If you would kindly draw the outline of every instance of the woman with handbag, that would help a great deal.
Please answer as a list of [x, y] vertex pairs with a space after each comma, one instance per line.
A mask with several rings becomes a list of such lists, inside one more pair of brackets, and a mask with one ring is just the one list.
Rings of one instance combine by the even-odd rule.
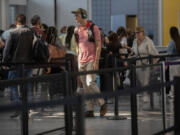
[[[62, 45], [58, 37], [57, 36], [57, 29], [54, 27], [49, 27], [47, 33], [47, 37], [46, 41], [47, 41], [49, 46], [48, 49], [49, 47], [49, 52], [50, 56], [48, 62], [56, 62], [58, 63], [63, 62], [65, 61], [60, 59], [60, 58], [65, 57], [66, 53], [66, 51], [64, 47]], [[50, 98], [52, 99], [53, 96], [57, 94], [59, 94], [63, 92], [62, 89], [62, 87], [60, 83], [64, 82], [63, 81], [63, 78], [56, 80], [56, 78], [52, 80], [49, 85], [49, 90]], [[47, 74], [51, 74], [61, 73], [65, 68], [64, 66], [55, 66], [57, 67], [48, 68]]]
[[[135, 55], [135, 56], [140, 58], [142, 57], [146, 57], [152, 55], [158, 55], [158, 52], [152, 40], [145, 35], [145, 32], [143, 27], [141, 26], [137, 26], [135, 30], [136, 38], [133, 43], [133, 45], [132, 49]], [[150, 68], [148, 67], [149, 68], [143, 67], [145, 68], [137, 68], [136, 70], [137, 80], [137, 84], [138, 82], [141, 87], [148, 85], [150, 80]], [[142, 59], [144, 60], [140, 60], [136, 61], [136, 65], [138, 66], [147, 65], [149, 64], [149, 60], [147, 59]], [[144, 102], [148, 102], [149, 101], [149, 97], [146, 93], [145, 96], [143, 98]], [[157, 61], [157, 59], [153, 59], [153, 63], [156, 63]]]

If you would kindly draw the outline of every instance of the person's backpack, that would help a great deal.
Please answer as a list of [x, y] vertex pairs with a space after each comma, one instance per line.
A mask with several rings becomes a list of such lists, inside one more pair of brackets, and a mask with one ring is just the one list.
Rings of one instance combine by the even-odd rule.
[[46, 41], [42, 40], [42, 38], [34, 34], [33, 46], [32, 51], [33, 58], [35, 62], [44, 63], [48, 62], [49, 55], [48, 44]]
[[[91, 23], [88, 29], [88, 41], [91, 42], [95, 42], [94, 32], [94, 28], [95, 24], [94, 23], [90, 21]], [[79, 41], [78, 29], [77, 32], [75, 29], [75, 34], [74, 32], [76, 42], [78, 43]]]
[[94, 31], [94, 27], [95, 25], [96, 24], [92, 23], [89, 28], [88, 33], [88, 41], [91, 42], [95, 42]]

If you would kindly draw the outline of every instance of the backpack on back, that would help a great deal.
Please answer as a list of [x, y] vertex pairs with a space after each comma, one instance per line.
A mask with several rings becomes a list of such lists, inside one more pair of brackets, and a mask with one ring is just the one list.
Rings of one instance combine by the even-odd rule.
[[[94, 32], [94, 28], [95, 24], [94, 23], [90, 21], [91, 23], [88, 29], [88, 41], [91, 42], [95, 42]], [[74, 36], [75, 34], [75, 39], [77, 43], [79, 42], [79, 38], [78, 31], [75, 31]]]
[[42, 40], [43, 39], [35, 34], [34, 35], [33, 46], [32, 50], [33, 54], [33, 58], [35, 62], [44, 63], [48, 62], [49, 56], [49, 54], [48, 45], [46, 41]]

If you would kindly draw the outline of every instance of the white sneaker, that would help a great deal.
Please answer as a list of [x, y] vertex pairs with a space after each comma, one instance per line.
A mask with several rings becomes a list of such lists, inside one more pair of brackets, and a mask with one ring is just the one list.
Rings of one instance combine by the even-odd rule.
[[83, 94], [83, 88], [79, 88], [79, 86], [76, 91], [78, 95], [79, 94]]
[[170, 99], [173, 99], [174, 98], [174, 94], [173, 96], [171, 93], [166, 96]]
[[144, 103], [146, 103], [150, 101], [150, 97], [146, 95], [142, 97], [144, 98], [143, 99]]
[[5, 88], [4, 91], [3, 95], [4, 93], [4, 97], [10, 97], [10, 89], [9, 88]]

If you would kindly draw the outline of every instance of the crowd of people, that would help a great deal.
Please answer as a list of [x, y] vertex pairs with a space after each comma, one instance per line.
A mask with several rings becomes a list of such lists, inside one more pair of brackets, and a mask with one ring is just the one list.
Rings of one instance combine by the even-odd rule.
[[[36, 15], [31, 18], [32, 27], [28, 27], [26, 24], [27, 20], [25, 15], [21, 14], [17, 16], [15, 24], [10, 26], [8, 30], [4, 31], [5, 32], [1, 31], [0, 43], [2, 62], [9, 63], [13, 62], [30, 63], [35, 62], [32, 56], [32, 52], [34, 40], [34, 36], [38, 36], [42, 40], [48, 44], [49, 54], [48, 62], [58, 62], [53, 58], [71, 57], [73, 60], [73, 71], [83, 71], [98, 70], [99, 68], [112, 67], [114, 66], [112, 60], [109, 60], [113, 57], [116, 57], [122, 59], [133, 57], [142, 57], [152, 55], [157, 55], [159, 54], [154, 44], [152, 39], [147, 36], [143, 27], [138, 25], [133, 33], [130, 29], [119, 27], [116, 32], [110, 31], [106, 36], [103, 32], [97, 25], [87, 19], [87, 10], [79, 8], [71, 13], [74, 14], [75, 20], [78, 25], [77, 27], [73, 26], [64, 26], [60, 31], [60, 35], [56, 28], [52, 26], [48, 26], [42, 23], [39, 15]], [[99, 93], [103, 91], [97, 82], [97, 75], [93, 74], [89, 74], [77, 78], [77, 89], [79, 94], [92, 94]], [[180, 54], [180, 36], [177, 28], [173, 26], [170, 30], [170, 34], [172, 39], [168, 45], [168, 54]], [[148, 85], [150, 77], [150, 73], [148, 68], [146, 69], [141, 69], [137, 70], [137, 79], [142, 87], [143, 86]], [[9, 87], [11, 96], [11, 101], [14, 103], [20, 103], [20, 97], [16, 86]], [[86, 103], [86, 117], [94, 117], [94, 100], [87, 100]], [[107, 105], [103, 98], [97, 100], [100, 107], [100, 116], [104, 116], [107, 111]], [[54, 68], [48, 68], [45, 72], [49, 74], [53, 74], [61, 72], [66, 69], [62, 67], [58, 67]], [[7, 79], [14, 79], [20, 76], [20, 71], [16, 70], [8, 72]], [[35, 70], [29, 69], [25, 71], [25, 77], [31, 77], [34, 71]], [[145, 65], [149, 64], [148, 60], [140, 60], [136, 62], [136, 65]], [[122, 62], [118, 64], [118, 67], [128, 66], [129, 62]], [[102, 59], [108, 58], [109, 59], [108, 64], [103, 63]], [[27, 88], [29, 94], [32, 90], [30, 84]], [[15, 117], [20, 114], [17, 112], [11, 116]], [[157, 63], [159, 59], [153, 59], [153, 63]], [[148, 101], [147, 100], [148, 95], [146, 93], [144, 101]], [[57, 85], [58, 81], [51, 84], [53, 86]], [[120, 78], [125, 75], [120, 74]], [[3, 67], [4, 70], [8, 67]], [[53, 88], [49, 90], [52, 92]], [[176, 61], [178, 59], [172, 59]], [[170, 69], [174, 71], [175, 71], [174, 69]], [[176, 72], [175, 74], [180, 74]]]

